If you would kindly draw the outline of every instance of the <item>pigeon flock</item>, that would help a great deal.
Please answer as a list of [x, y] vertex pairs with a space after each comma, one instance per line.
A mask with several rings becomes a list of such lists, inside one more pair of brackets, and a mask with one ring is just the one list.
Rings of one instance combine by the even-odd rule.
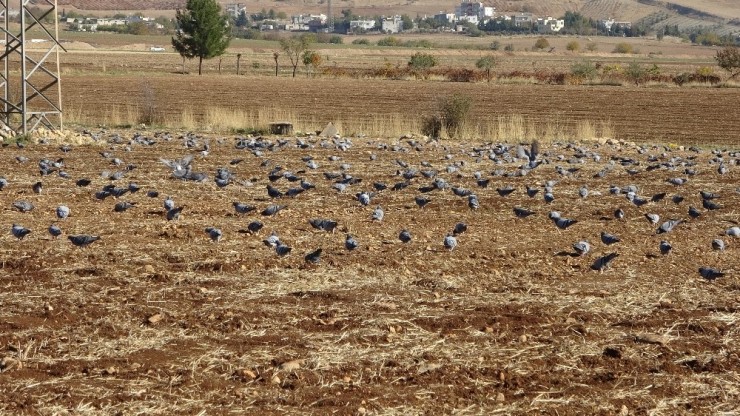
[[[474, 252], [479, 245], [494, 244], [479, 237], [488, 229], [504, 230], [511, 240], [549, 240], [557, 246], [551, 255], [586, 259], [594, 272], [627, 267], [636, 260], [634, 246], [639, 243], [644, 257], [668, 262], [677, 253], [689, 254], [683, 239], [670, 238], [680, 232], [691, 233], [692, 242], [718, 254], [713, 264], [696, 264], [694, 273], [710, 281], [734, 272], [740, 215], [739, 152], [693, 147], [686, 149], [618, 143], [495, 143], [465, 144], [420, 140], [411, 136], [392, 141], [359, 138], [309, 136], [289, 138], [260, 137], [208, 138], [191, 133], [118, 134], [85, 132], [103, 148], [94, 155], [88, 147], [40, 145], [32, 151], [45, 156], [33, 161], [29, 148], [6, 147], [3, 152], [14, 157], [0, 167], [0, 194], [12, 239], [25, 242], [63, 239], [81, 249], [96, 243], [114, 245], [126, 240], [126, 235], [101, 227], [100, 222], [123, 221], [198, 227], [195, 243], [223, 244], [226, 239], [250, 239], [260, 241], [280, 258], [300, 254], [306, 265], [321, 264], [323, 255], [361, 255], [378, 243], [421, 248], [441, 256], [452, 256], [463, 247]], [[45, 198], [51, 188], [70, 200]], [[494, 215], [495, 223], [474, 220], [485, 213]], [[30, 218], [45, 225], [41, 230], [28, 225]], [[319, 245], [310, 237], [315, 233], [326, 234]], [[88, 166], [106, 166], [92, 175]], [[203, 197], [216, 206], [205, 209]], [[84, 218], [77, 217], [92, 211], [100, 214]], [[424, 229], [421, 218], [435, 226]], [[282, 237], [289, 229], [292, 240]], [[87, 159], [74, 157], [84, 151]], [[507, 240], [495, 243], [507, 248]], [[439, 226], [445, 231], [431, 235]]]

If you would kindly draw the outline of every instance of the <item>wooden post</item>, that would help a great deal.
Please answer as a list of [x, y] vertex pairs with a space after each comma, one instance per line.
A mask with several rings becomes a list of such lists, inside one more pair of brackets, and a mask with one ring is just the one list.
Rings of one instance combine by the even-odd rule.
[[278, 74], [278, 62], [279, 54], [278, 52], [274, 52], [273, 56], [275, 61], [275, 75], [277, 78]]
[[240, 61], [242, 54], [238, 52], [237, 57], [236, 74], [239, 75], [240, 75]]
[[219, 58], [218, 70], [219, 76], [221, 73], [222, 59], [220, 56]]
[[181, 72], [184, 76], [185, 72], [185, 57], [183, 54], [182, 59], [182, 70]]

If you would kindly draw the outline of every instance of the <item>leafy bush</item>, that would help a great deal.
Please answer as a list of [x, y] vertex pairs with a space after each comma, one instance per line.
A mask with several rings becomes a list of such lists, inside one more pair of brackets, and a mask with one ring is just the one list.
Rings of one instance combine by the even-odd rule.
[[550, 47], [550, 45], [547, 39], [543, 37], [541, 37], [535, 42], [534, 47], [536, 49], [542, 50]]
[[426, 53], [418, 52], [412, 56], [408, 62], [408, 66], [416, 70], [427, 70], [437, 65], [438, 63], [437, 59], [433, 55]]
[[716, 60], [719, 67], [729, 72], [730, 74], [730, 80], [740, 74], [740, 48], [732, 46], [728, 46], [716, 52], [715, 60]]
[[401, 41], [397, 38], [393, 36], [391, 36], [378, 40], [377, 45], [380, 46], [401, 46]]
[[460, 94], [454, 94], [450, 97], [444, 98], [439, 101], [439, 108], [443, 123], [449, 137], [460, 137], [466, 124], [469, 120], [469, 115], [472, 104], [472, 100], [469, 96]]
[[582, 80], [587, 79], [594, 79], [597, 75], [598, 71], [595, 65], [590, 61], [580, 61], [572, 64], [571, 69], [571, 74], [577, 78]]
[[644, 79], [647, 73], [646, 69], [636, 61], [632, 61], [629, 65], [625, 71], [625, 75], [632, 81], [637, 85]]
[[352, 44], [355, 45], [369, 45], [370, 43], [368, 39], [364, 38], [360, 38], [352, 41]]
[[576, 41], [574, 40], [567, 43], [566, 48], [567, 50], [572, 52], [576, 52], [580, 50], [580, 44]]
[[634, 50], [632, 45], [628, 43], [624, 42], [621, 42], [614, 46], [613, 54], [614, 53], [630, 54], [634, 53]]
[[498, 40], [491, 42], [490, 49], [496, 51], [497, 51], [501, 49], [501, 44]]
[[586, 48], [589, 52], [593, 52], [597, 50], [598, 49], [598, 45], [596, 43], [592, 42], [591, 42], [587, 44]]
[[508, 43], [504, 48], [505, 51], [509, 52], [513, 52], [515, 49], [513, 44], [512, 43]]

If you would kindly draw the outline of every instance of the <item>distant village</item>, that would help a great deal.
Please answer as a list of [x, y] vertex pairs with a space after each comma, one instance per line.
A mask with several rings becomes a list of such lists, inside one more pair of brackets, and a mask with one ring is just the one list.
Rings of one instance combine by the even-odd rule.
[[[342, 10], [342, 18], [330, 17], [325, 14], [300, 14], [288, 17], [283, 12], [265, 11], [249, 11], [244, 3], [231, 3], [226, 5], [224, 10], [231, 18], [237, 30], [279, 31], [360, 34], [378, 33], [391, 34], [412, 31], [442, 31], [463, 33], [478, 30], [524, 32], [545, 34], [560, 33], [566, 26], [565, 19], [548, 16], [536, 16], [532, 13], [519, 12], [507, 13], [498, 13], [494, 7], [485, 6], [481, 1], [463, 0], [454, 9], [454, 13], [443, 11], [430, 16], [417, 16], [414, 20], [406, 15], [380, 16], [366, 18], [352, 15], [350, 10]], [[136, 24], [141, 29], [147, 29], [152, 32], [169, 30], [166, 19], [147, 17], [141, 14], [130, 16], [116, 16], [108, 18], [68, 15], [63, 12], [60, 21], [66, 25], [67, 30], [92, 32], [101, 31], [126, 31], [122, 29]], [[609, 32], [631, 30], [632, 23], [606, 18], [596, 21], [596, 27], [601, 31]]]

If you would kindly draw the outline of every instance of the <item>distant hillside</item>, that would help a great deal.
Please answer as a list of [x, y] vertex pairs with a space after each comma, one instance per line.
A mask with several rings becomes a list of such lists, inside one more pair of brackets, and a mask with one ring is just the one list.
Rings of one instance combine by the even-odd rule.
[[[619, 20], [635, 22], [645, 19], [658, 26], [669, 23], [687, 27], [709, 26], [722, 33], [740, 32], [740, 0], [533, 0], [485, 0], [484, 4], [495, 7], [498, 13], [524, 11], [538, 15], [560, 17], [567, 11], [577, 11], [594, 19], [610, 17]], [[459, 1], [450, 0], [333, 0], [333, 14], [338, 15], [342, 9], [350, 9], [354, 14], [367, 16], [397, 14], [408, 14], [413, 17], [433, 14], [442, 11], [453, 12]], [[130, 10], [171, 10], [184, 7], [186, 0], [58, 0], [59, 7], [73, 7], [81, 11]], [[290, 14], [327, 12], [327, 0], [218, 0], [222, 4], [243, 2], [251, 13], [263, 9], [272, 9]]]

